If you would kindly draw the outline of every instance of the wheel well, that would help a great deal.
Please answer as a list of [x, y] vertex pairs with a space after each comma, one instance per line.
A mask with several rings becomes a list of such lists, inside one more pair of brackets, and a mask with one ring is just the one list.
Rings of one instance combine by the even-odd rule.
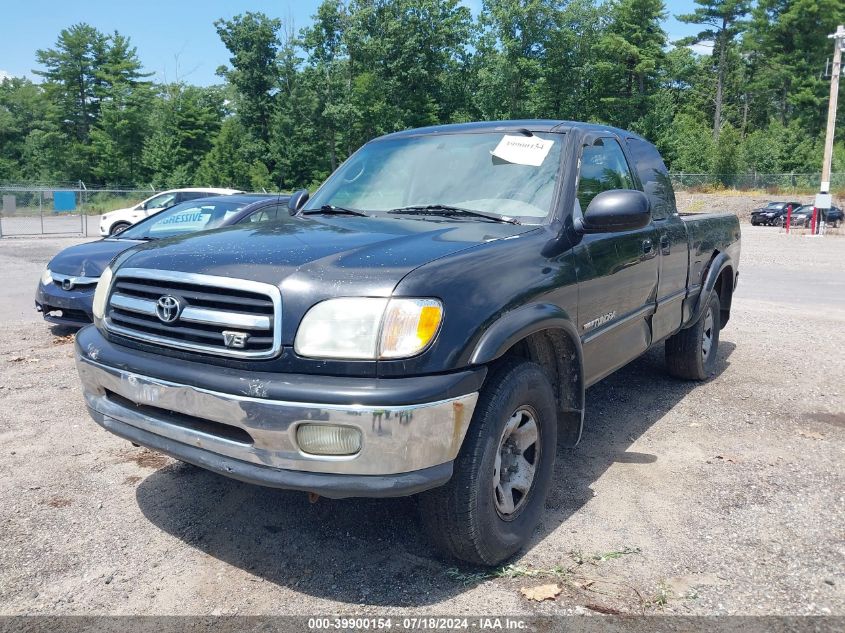
[[721, 271], [714, 287], [714, 291], [720, 299], [720, 329], [726, 325], [730, 317], [731, 303], [732, 301], [734, 278], [733, 270], [731, 266], [727, 266]]
[[518, 341], [495, 361], [498, 363], [514, 359], [524, 359], [538, 364], [546, 374], [555, 391], [558, 413], [559, 437], [566, 445], [573, 446], [579, 441], [582, 429], [584, 405], [583, 375], [579, 350], [565, 330], [553, 328], [534, 333]]

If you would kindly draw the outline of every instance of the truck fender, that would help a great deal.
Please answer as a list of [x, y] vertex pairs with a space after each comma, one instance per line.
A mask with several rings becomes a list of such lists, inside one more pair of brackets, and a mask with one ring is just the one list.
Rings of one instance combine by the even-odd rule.
[[732, 265], [731, 258], [724, 252], [719, 252], [711, 261], [708, 267], [706, 276], [697, 299], [682, 327], [684, 329], [697, 322], [700, 317], [709, 303], [711, 295], [720, 276], [724, 269]]
[[584, 387], [582, 346], [575, 324], [567, 312], [555, 305], [542, 303], [522, 306], [503, 315], [484, 332], [473, 349], [469, 360], [469, 364], [488, 364], [503, 356], [519, 342], [526, 339], [530, 359], [544, 367], [552, 379], [558, 406], [559, 437], [566, 446], [577, 445], [583, 431], [584, 413]]

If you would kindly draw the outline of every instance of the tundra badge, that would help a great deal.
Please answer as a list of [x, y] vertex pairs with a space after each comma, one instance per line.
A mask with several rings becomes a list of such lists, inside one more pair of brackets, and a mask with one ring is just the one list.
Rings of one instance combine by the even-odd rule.
[[614, 319], [616, 314], [615, 310], [605, 314], [584, 324], [583, 327], [584, 330], [589, 330], [595, 328], [608, 322]]

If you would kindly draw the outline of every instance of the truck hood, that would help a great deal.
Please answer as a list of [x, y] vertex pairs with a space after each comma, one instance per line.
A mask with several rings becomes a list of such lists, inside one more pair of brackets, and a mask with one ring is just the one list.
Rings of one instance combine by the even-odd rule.
[[141, 248], [123, 263], [122, 267], [155, 269], [206, 274], [264, 282], [281, 287], [284, 296], [298, 289], [309, 288], [316, 296], [388, 296], [399, 281], [410, 271], [426, 263], [482, 243], [510, 237], [537, 228], [480, 221], [435, 221], [396, 217], [300, 216], [255, 226], [237, 226], [149, 243]]
[[143, 243], [135, 240], [121, 239], [106, 239], [77, 245], [64, 249], [49, 262], [48, 267], [51, 271], [61, 274], [72, 276], [99, 277], [104, 269], [115, 256], [128, 249]]

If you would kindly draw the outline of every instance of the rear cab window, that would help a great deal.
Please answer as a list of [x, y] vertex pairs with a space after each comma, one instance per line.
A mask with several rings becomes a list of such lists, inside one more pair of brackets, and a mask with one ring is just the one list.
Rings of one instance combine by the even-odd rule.
[[653, 219], [660, 220], [677, 214], [676, 200], [669, 173], [658, 151], [651, 143], [637, 138], [627, 138], [626, 142], [631, 156], [635, 163], [635, 168], [642, 184], [644, 191], [650, 200]]

